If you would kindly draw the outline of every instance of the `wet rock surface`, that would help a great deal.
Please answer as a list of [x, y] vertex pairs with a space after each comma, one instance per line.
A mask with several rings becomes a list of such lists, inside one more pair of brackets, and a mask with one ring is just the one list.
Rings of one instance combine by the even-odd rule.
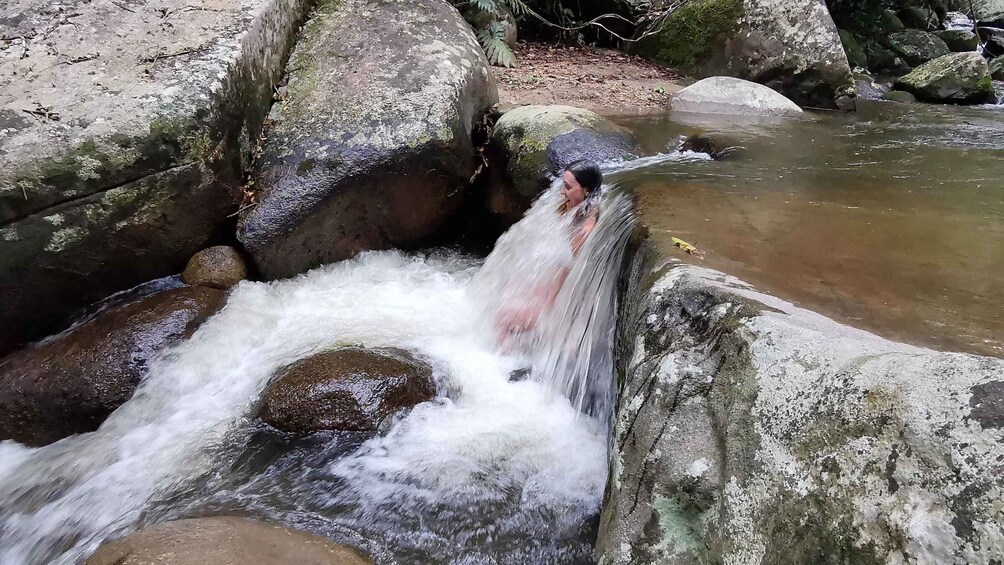
[[582, 159], [589, 159], [599, 163], [610, 160], [634, 158], [639, 150], [637, 142], [630, 132], [594, 112], [569, 106], [553, 105], [532, 105], [517, 108], [507, 112], [495, 123], [489, 149], [493, 175], [488, 197], [488, 209], [506, 226], [516, 222], [529, 207], [532, 202], [570, 163]]
[[0, 264], [0, 351], [53, 332], [73, 310], [139, 282], [179, 272], [191, 254], [231, 232], [234, 202], [249, 141], [257, 138], [305, 3], [299, 0], [220, 1], [205, 9], [180, 0], [138, 5], [76, 0], [56, 6], [42, 0], [17, 0], [0, 6]]
[[675, 112], [753, 116], [797, 116], [803, 113], [799, 106], [779, 93], [763, 85], [730, 77], [711, 77], [700, 81], [678, 92], [672, 99], [671, 107]]
[[328, 262], [349, 258], [360, 251], [412, 245], [433, 234], [456, 209], [476, 167], [471, 133], [497, 99], [497, 90], [483, 53], [466, 22], [447, 1], [389, 2], [378, 0], [327, 0], [320, 3], [305, 28], [288, 65], [288, 85], [275, 106], [255, 175], [258, 204], [247, 212], [239, 222], [238, 235], [265, 278], [289, 277]]
[[148, 527], [115, 541], [105, 543], [86, 561], [85, 565], [265, 565], [280, 563], [294, 563], [298, 565], [366, 565], [372, 563], [353, 550], [316, 535], [254, 520], [231, 516], [219, 516], [174, 521]]
[[1001, 374], [1004, 360], [964, 354], [939, 353], [887, 341], [757, 293], [736, 280], [708, 270], [686, 266], [651, 269], [664, 260], [644, 252], [634, 259], [618, 348], [625, 377], [619, 402], [609, 487], [600, 527], [598, 550], [601, 563], [886, 563], [910, 560], [935, 563], [993, 563], [1003, 557], [997, 529], [1004, 518], [999, 502], [1004, 486]]
[[965, 52], [974, 51], [979, 47], [980, 40], [976, 33], [970, 30], [963, 30], [956, 29], [952, 30], [943, 30], [934, 33], [954, 52]]
[[951, 51], [944, 41], [934, 34], [923, 31], [910, 29], [892, 34], [888, 37], [888, 43], [891, 49], [905, 60], [910, 66], [918, 66], [937, 58], [948, 55]]
[[993, 100], [993, 89], [989, 66], [980, 54], [973, 52], [947, 55], [926, 63], [897, 80], [896, 87], [914, 94], [919, 99], [931, 102], [984, 103]]
[[181, 280], [187, 284], [195, 286], [204, 286], [219, 289], [229, 289], [241, 281], [246, 279], [248, 275], [247, 267], [240, 253], [231, 246], [215, 246], [198, 252], [190, 259], [181, 276]]
[[226, 294], [215, 289], [182, 287], [155, 293], [132, 303], [106, 310], [59, 335], [11, 354], [0, 361], [0, 440], [11, 439], [33, 446], [48, 444], [67, 436], [95, 430], [111, 412], [130, 398], [158, 353], [192, 334], [198, 326], [223, 306]]
[[436, 390], [430, 368], [407, 352], [393, 349], [341, 349], [311, 356], [282, 370], [264, 391], [258, 415], [265, 422], [278, 430], [298, 434], [306, 434], [323, 430], [376, 432], [382, 421], [397, 412], [435, 398]]

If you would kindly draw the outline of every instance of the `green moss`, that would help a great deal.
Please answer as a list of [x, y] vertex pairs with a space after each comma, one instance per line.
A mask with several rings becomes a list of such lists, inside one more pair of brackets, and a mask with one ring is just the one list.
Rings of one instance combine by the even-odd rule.
[[744, 14], [742, 0], [695, 0], [684, 5], [667, 18], [662, 31], [639, 42], [635, 49], [637, 54], [657, 62], [668, 65], [688, 73], [697, 74], [706, 61], [713, 55], [714, 49], [725, 38], [735, 33]]
[[992, 80], [992, 76], [988, 75], [980, 79], [976, 85], [976, 90], [978, 91], [993, 92]]

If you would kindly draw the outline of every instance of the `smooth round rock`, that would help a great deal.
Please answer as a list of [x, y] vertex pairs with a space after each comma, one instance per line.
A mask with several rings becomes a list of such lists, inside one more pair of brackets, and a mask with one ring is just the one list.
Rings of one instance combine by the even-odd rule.
[[803, 113], [800, 107], [790, 100], [777, 92], [763, 85], [740, 79], [729, 77], [710, 77], [702, 80], [680, 91], [673, 97], [671, 105], [673, 111], [688, 113], [704, 113], [749, 116], [797, 116]]
[[409, 408], [435, 397], [436, 391], [430, 368], [405, 351], [392, 349], [366, 349], [350, 348], [321, 353], [299, 361], [280, 371], [263, 393], [258, 415], [264, 422], [281, 431], [299, 434], [307, 434], [323, 430], [352, 431], [377, 431], [382, 421], [400, 410]]
[[218, 290], [201, 287], [183, 287], [155, 293], [129, 304], [113, 308], [55, 337], [13, 353], [0, 361], [0, 440], [12, 439], [30, 446], [45, 445], [71, 435], [96, 430], [111, 412], [131, 398], [137, 386], [148, 370], [151, 359], [164, 349], [191, 335], [198, 326], [223, 306], [226, 294]]
[[117, 540], [103, 543], [84, 565], [268, 565], [285, 564], [308, 565], [371, 565], [371, 561], [362, 557], [353, 550], [316, 535], [254, 520], [230, 516], [212, 517], [180, 520], [151, 526]]
[[229, 246], [214, 246], [197, 253], [189, 260], [181, 276], [181, 280], [187, 284], [194, 286], [204, 286], [223, 290], [231, 288], [248, 277], [248, 271], [245, 261], [237, 250]]
[[945, 30], [934, 32], [953, 52], [967, 52], [977, 50], [980, 42], [979, 36], [971, 30], [957, 29]]

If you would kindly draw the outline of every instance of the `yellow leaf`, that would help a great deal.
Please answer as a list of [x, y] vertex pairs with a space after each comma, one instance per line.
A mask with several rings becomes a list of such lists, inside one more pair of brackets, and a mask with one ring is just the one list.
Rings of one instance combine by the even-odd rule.
[[671, 237], [672, 241], [674, 245], [678, 247], [687, 253], [698, 257], [703, 259], [703, 253], [694, 246], [687, 242], [675, 237]]

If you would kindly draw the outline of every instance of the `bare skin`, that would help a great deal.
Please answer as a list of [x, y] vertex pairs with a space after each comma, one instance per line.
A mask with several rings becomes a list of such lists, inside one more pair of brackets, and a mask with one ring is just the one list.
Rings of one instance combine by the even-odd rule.
[[[553, 281], [531, 291], [525, 303], [517, 307], [506, 309], [500, 312], [499, 325], [499, 343], [510, 335], [526, 333], [535, 327], [541, 315], [550, 309], [571, 270], [566, 267], [559, 271]], [[563, 184], [560, 193], [565, 200], [558, 211], [562, 215], [574, 209], [585, 201], [588, 194], [571, 172], [567, 171], [562, 175]], [[575, 227], [571, 237], [572, 254], [578, 255], [589, 235], [595, 229], [598, 213], [594, 210]]]

